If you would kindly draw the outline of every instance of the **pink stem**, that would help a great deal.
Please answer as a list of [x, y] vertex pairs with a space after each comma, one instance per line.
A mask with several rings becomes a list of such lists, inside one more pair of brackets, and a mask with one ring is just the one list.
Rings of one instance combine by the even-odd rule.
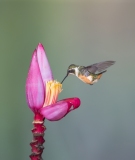
[[43, 137], [44, 137], [44, 133], [46, 129], [46, 127], [44, 125], [44, 119], [42, 115], [40, 113], [36, 112], [35, 114], [33, 123], [34, 127], [32, 130], [33, 135], [33, 139], [31, 143], [30, 142], [30, 146], [33, 148], [31, 150], [32, 152], [30, 156], [31, 160], [43, 160], [41, 154], [42, 156], [43, 148], [44, 150], [43, 144], [45, 141]]

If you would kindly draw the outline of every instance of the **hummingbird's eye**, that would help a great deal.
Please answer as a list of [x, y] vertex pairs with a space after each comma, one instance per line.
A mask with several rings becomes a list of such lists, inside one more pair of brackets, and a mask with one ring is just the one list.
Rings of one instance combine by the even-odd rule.
[[74, 75], [75, 71], [76, 70], [71, 69], [73, 70], [68, 70], [68, 73], [73, 73]]

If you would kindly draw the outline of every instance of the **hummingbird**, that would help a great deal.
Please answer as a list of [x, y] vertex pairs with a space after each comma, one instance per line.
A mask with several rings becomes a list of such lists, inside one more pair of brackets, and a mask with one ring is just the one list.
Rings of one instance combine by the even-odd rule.
[[66, 76], [64, 78], [61, 83], [62, 84], [65, 79], [66, 79], [69, 74], [74, 75], [84, 82], [85, 83], [91, 85], [93, 85], [95, 83], [101, 78], [102, 74], [106, 72], [108, 70], [105, 70], [116, 62], [114, 61], [103, 61], [105, 62], [101, 62], [90, 65], [85, 67], [86, 66], [83, 66], [72, 64], [68, 67]]

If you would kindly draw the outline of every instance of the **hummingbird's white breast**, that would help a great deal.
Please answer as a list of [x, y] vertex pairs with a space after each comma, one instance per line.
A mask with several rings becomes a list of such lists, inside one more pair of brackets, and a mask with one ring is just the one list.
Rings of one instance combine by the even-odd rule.
[[75, 67], [74, 70], [75, 68], [75, 74], [78, 78], [79, 71], [79, 67]]

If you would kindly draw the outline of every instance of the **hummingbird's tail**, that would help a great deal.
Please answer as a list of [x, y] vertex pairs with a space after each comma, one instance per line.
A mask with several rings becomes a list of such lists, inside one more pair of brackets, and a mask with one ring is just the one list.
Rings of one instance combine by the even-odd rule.
[[106, 71], [103, 71], [97, 74], [97, 79], [100, 79], [103, 73], [104, 73], [108, 70], [104, 70]]

